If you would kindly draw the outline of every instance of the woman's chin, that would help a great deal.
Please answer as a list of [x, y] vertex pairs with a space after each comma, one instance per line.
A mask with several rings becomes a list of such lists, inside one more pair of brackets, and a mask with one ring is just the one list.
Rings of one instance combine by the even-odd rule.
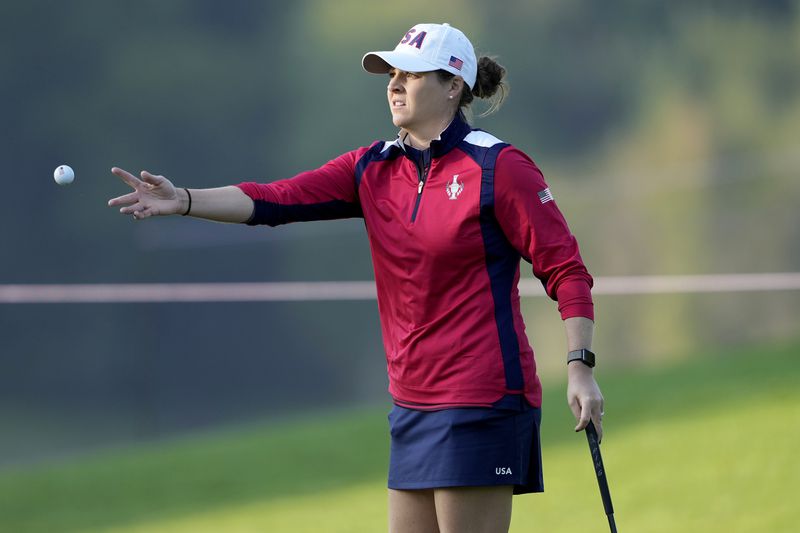
[[405, 126], [405, 122], [402, 117], [398, 117], [398, 116], [393, 114], [392, 118], [392, 122], [395, 127], [402, 128]]

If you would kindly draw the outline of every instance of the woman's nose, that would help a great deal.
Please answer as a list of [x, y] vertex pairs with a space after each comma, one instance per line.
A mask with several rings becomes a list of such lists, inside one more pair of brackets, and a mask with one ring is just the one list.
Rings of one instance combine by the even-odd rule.
[[398, 81], [397, 77], [392, 77], [394, 78], [391, 78], [387, 87], [387, 90], [391, 92], [395, 92], [399, 91], [402, 85]]

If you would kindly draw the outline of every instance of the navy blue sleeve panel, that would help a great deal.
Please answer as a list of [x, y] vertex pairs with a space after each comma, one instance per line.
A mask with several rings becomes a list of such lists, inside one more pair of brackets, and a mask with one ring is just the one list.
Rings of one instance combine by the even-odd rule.
[[339, 156], [317, 169], [301, 173], [291, 178], [277, 181], [267, 184], [249, 182], [236, 185], [254, 201], [254, 212], [246, 224], [251, 225], [263, 224], [273, 226], [292, 222], [363, 217], [355, 176], [355, 168], [357, 163], [368, 149], [361, 148]]
[[558, 302], [562, 318], [581, 316], [594, 319], [591, 291], [593, 281], [584, 264], [580, 255], [577, 241], [571, 232], [540, 170], [528, 156], [514, 147], [507, 147], [498, 156], [495, 171], [495, 215], [506, 236], [518, 252], [531, 262], [534, 275], [541, 280], [548, 295]]
[[245, 224], [252, 225], [268, 225], [272, 227], [292, 222], [329, 220], [362, 217], [363, 215], [359, 204], [336, 200], [321, 203], [286, 205], [259, 200], [255, 200], [253, 214]]

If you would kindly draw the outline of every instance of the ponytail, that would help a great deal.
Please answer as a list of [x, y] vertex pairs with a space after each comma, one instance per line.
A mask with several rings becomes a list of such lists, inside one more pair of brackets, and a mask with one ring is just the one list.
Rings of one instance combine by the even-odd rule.
[[[491, 114], [498, 110], [507, 96], [509, 90], [508, 85], [504, 80], [506, 69], [492, 58], [487, 56], [482, 56], [478, 61], [475, 87], [471, 88], [464, 84], [459, 102], [459, 109], [461, 113], [467, 110], [475, 97], [488, 100], [489, 108], [478, 116], [483, 117]], [[446, 70], [437, 70], [441, 82], [447, 82], [455, 76]]]
[[469, 93], [469, 98], [465, 103], [465, 99], [466, 94], [462, 93], [460, 104], [462, 107], [472, 102], [472, 96], [488, 100], [489, 108], [479, 116], [486, 116], [491, 114], [498, 110], [504, 101], [508, 93], [508, 84], [504, 80], [506, 73], [506, 69], [492, 58], [483, 55], [478, 61], [477, 76], [475, 86]]

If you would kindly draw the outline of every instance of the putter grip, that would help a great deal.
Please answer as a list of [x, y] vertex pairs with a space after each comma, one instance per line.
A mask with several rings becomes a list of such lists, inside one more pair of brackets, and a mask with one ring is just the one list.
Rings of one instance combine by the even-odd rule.
[[601, 454], [596, 429], [591, 420], [585, 429], [586, 434], [598, 483], [606, 515], [611, 516], [614, 512], [609, 489]]

